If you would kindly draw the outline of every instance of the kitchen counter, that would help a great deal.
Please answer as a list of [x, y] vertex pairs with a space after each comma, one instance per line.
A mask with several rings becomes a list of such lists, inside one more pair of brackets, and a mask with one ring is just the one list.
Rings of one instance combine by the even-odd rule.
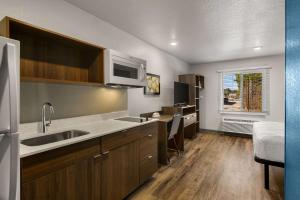
[[95, 138], [110, 134], [127, 129], [139, 126], [157, 121], [159, 119], [151, 119], [148, 121], [140, 123], [136, 122], [121, 121], [112, 119], [107, 119], [109, 120], [95, 121], [88, 123], [74, 125], [66, 127], [62, 129], [55, 129], [55, 131], [50, 131], [46, 133], [36, 133], [32, 134], [28, 133], [23, 133], [21, 132], [20, 136], [20, 140], [42, 136], [48, 134], [60, 132], [70, 130], [79, 130], [89, 132], [89, 134], [70, 139], [64, 140], [57, 142], [52, 143], [38, 146], [27, 146], [20, 143], [20, 158], [36, 154], [43, 152], [61, 147]]

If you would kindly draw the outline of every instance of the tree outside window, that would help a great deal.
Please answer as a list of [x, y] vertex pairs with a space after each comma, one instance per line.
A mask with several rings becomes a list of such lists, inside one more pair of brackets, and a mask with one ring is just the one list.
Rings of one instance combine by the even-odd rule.
[[223, 74], [223, 111], [234, 112], [263, 112], [263, 72], [249, 72], [247, 73], [233, 72]]

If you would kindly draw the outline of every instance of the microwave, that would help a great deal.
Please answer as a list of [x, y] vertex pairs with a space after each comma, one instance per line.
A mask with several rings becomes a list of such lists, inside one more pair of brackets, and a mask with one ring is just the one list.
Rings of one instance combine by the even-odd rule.
[[110, 49], [106, 49], [104, 52], [104, 66], [105, 84], [109, 86], [119, 86], [140, 87], [144, 87], [147, 85], [146, 74], [146, 61], [142, 59], [127, 55], [123, 53]]

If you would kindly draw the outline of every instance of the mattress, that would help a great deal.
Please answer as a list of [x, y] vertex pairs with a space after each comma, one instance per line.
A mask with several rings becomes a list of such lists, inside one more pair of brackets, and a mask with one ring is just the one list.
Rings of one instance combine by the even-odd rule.
[[254, 155], [261, 159], [272, 161], [280, 162], [284, 163], [284, 141], [285, 143], [284, 134], [284, 123], [278, 122], [255, 122], [253, 126], [253, 139], [254, 151]]

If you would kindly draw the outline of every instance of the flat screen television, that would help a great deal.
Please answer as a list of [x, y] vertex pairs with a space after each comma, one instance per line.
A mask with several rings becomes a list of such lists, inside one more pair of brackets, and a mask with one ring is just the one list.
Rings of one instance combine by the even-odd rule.
[[174, 82], [174, 105], [187, 104], [189, 103], [189, 85], [185, 83], [178, 82]]

